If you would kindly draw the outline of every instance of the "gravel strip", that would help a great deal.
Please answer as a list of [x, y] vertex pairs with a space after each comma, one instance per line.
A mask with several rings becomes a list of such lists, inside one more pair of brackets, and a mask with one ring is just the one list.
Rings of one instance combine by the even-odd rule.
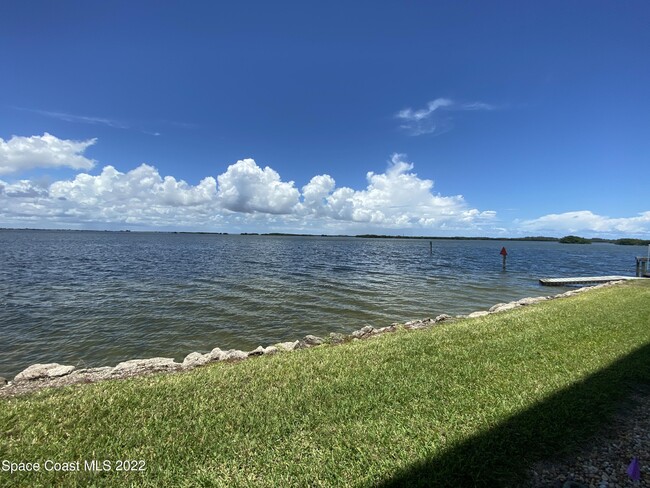
[[[533, 466], [529, 472], [529, 481], [522, 486], [540, 488], [577, 488], [581, 486], [599, 488], [650, 487], [650, 388], [641, 388], [635, 392], [615, 416], [610, 425], [586, 444], [581, 451], [566, 459], [540, 462]], [[641, 481], [633, 482], [626, 472], [634, 456], [639, 460]]]

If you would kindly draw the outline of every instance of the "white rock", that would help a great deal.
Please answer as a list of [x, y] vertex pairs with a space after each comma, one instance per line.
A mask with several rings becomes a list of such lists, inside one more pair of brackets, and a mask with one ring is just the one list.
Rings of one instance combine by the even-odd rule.
[[528, 297], [518, 300], [516, 303], [523, 306], [531, 305], [537, 303], [538, 303], [547, 299], [546, 297]]
[[30, 366], [20, 373], [14, 378], [14, 382], [34, 380], [41, 378], [52, 378], [64, 376], [71, 373], [76, 368], [73, 366], [66, 366], [55, 363], [48, 363], [46, 364], [35, 364]]
[[246, 359], [249, 355], [245, 352], [240, 350], [230, 349], [225, 354], [225, 360], [239, 360]]
[[509, 310], [522, 306], [516, 302], [510, 302], [508, 303], [500, 303], [493, 306], [489, 309], [489, 312], [495, 313], [496, 312], [500, 312]]
[[255, 350], [248, 352], [248, 357], [255, 356], [260, 356], [265, 354], [265, 348], [261, 346], [258, 346]]
[[176, 362], [171, 358], [151, 358], [147, 359], [135, 359], [122, 362], [115, 366], [112, 372], [112, 375], [133, 375], [151, 372], [166, 371], [176, 370], [181, 368], [182, 364]]
[[287, 351], [293, 351], [299, 348], [300, 344], [300, 341], [295, 341], [291, 342], [285, 342], [276, 344], [276, 348], [284, 350]]
[[470, 318], [476, 318], [485, 316], [489, 315], [490, 312], [486, 311], [478, 311], [470, 313], [467, 317]]
[[216, 346], [209, 354], [208, 352], [209, 360], [212, 361], [220, 361], [226, 359], [226, 352], [217, 347]]
[[453, 317], [447, 314], [442, 314], [435, 317], [434, 322], [440, 322], [451, 319]]
[[204, 365], [210, 361], [210, 354], [202, 354], [197, 352], [193, 352], [188, 354], [183, 361], [182, 366], [185, 369], [194, 368], [198, 366]]

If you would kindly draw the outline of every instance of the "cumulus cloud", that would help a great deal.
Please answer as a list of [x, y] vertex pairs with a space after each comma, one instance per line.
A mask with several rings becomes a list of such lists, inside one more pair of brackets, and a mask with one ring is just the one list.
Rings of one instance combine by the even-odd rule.
[[309, 211], [317, 215], [321, 215], [325, 213], [323, 211], [327, 204], [327, 199], [330, 194], [335, 188], [336, 184], [334, 179], [328, 175], [317, 175], [312, 178], [309, 183], [302, 188], [303, 202], [305, 208]]
[[52, 224], [74, 225], [88, 223], [119, 224], [138, 224], [149, 227], [198, 225], [215, 220], [216, 180], [211, 177], [204, 178], [198, 185], [193, 186], [169, 176], [162, 178], [154, 167], [144, 164], [126, 173], [119, 172], [113, 166], [106, 166], [99, 175], [79, 174], [72, 180], [58, 181], [44, 188], [27, 181], [11, 184], [0, 181], [0, 200], [4, 209], [4, 218], [19, 221], [37, 221]]
[[418, 110], [407, 108], [401, 110], [394, 116], [401, 121], [400, 128], [406, 131], [409, 135], [414, 136], [426, 134], [440, 134], [451, 129], [452, 125], [452, 120], [449, 114], [452, 111], [465, 111], [494, 110], [496, 106], [482, 102], [459, 103], [447, 98], [439, 98], [427, 103], [426, 107]]
[[163, 179], [155, 168], [149, 165], [143, 164], [127, 173], [121, 173], [111, 166], [104, 167], [100, 175], [94, 176], [82, 173], [76, 176], [74, 180], [54, 182], [50, 188], [50, 195], [55, 198], [69, 201], [84, 206], [91, 207], [100, 205], [105, 206], [116, 206], [120, 207], [139, 204], [143, 205], [194, 206], [212, 202], [216, 195], [216, 180], [211, 177], [204, 178], [197, 186], [192, 187], [182, 180], [178, 181], [173, 177], [167, 176]]
[[10, 184], [0, 181], [0, 195], [5, 195], [8, 197], [24, 197], [28, 198], [43, 197], [48, 197], [48, 189], [28, 180], [20, 180], [20, 181]]
[[587, 210], [566, 212], [559, 214], [549, 214], [536, 219], [522, 221], [519, 226], [526, 231], [537, 231], [553, 233], [574, 233], [587, 232], [605, 234], [650, 235], [650, 211], [643, 212], [634, 217], [611, 218], [606, 216], [599, 215]]
[[35, 168], [69, 167], [80, 170], [88, 170], [94, 167], [95, 161], [83, 156], [84, 151], [96, 142], [96, 138], [83, 141], [79, 141], [60, 139], [46, 132], [41, 136], [22, 137], [14, 136], [6, 141], [0, 137], [0, 174], [8, 174]]
[[457, 229], [461, 233], [478, 229], [494, 220], [495, 212], [469, 208], [462, 195], [444, 196], [433, 192], [433, 180], [420, 178], [413, 170], [414, 166], [403, 155], [394, 154], [384, 173], [368, 172], [366, 188], [358, 190], [346, 187], [337, 187], [333, 177], [325, 174], [315, 176], [299, 190], [292, 181], [284, 182], [276, 171], [268, 167], [261, 168], [253, 159], [238, 160], [215, 178], [208, 176], [194, 186], [170, 176], [162, 176], [155, 167], [145, 164], [127, 172], [121, 172], [112, 166], [105, 166], [97, 176], [82, 172], [71, 179], [45, 184], [27, 180], [11, 182], [0, 181], [0, 225], [32, 225], [60, 227], [78, 227], [92, 224], [110, 228], [131, 225], [147, 228], [175, 228], [199, 230], [266, 230], [355, 232], [416, 229], [420, 232]]
[[413, 164], [404, 160], [405, 156], [401, 154], [394, 154], [385, 173], [368, 172], [366, 176], [368, 184], [365, 190], [354, 190], [347, 187], [335, 188], [335, 181], [328, 175], [316, 176], [303, 188], [304, 208], [318, 215], [326, 216], [336, 220], [372, 224], [383, 227], [408, 229], [413, 228], [439, 229], [452, 227], [468, 229], [494, 218], [496, 213], [489, 211], [484, 212], [469, 208], [461, 195], [451, 196], [442, 196], [432, 192], [434, 184], [432, 180], [422, 179], [412, 172]]
[[218, 176], [219, 189], [218, 196], [221, 204], [225, 209], [235, 212], [251, 213], [256, 212], [275, 214], [289, 214], [298, 203], [300, 193], [294, 186], [294, 181], [282, 182], [278, 173], [269, 167], [260, 168], [253, 159], [244, 159], [228, 167], [226, 172]]

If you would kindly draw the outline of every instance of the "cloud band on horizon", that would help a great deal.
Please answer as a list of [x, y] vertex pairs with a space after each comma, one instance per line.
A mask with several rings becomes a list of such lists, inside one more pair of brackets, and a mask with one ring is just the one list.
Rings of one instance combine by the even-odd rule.
[[[338, 230], [352, 226], [366, 229], [383, 227], [389, 229], [457, 229], [476, 228], [495, 219], [495, 212], [469, 208], [462, 195], [444, 196], [433, 193], [433, 181], [420, 178], [412, 172], [414, 165], [405, 160], [405, 155], [393, 154], [385, 173], [366, 173], [367, 187], [361, 190], [337, 186], [334, 178], [326, 174], [315, 176], [299, 190], [293, 181], [283, 181], [278, 173], [270, 167], [261, 168], [253, 159], [243, 159], [229, 166], [226, 171], [216, 177], [208, 176], [194, 186], [170, 176], [162, 177], [155, 167], [145, 164], [123, 174], [112, 166], [105, 166], [98, 175], [79, 173], [73, 180], [56, 181], [45, 187], [27, 179], [12, 183], [0, 181], [0, 199], [3, 204], [0, 220], [3, 224], [38, 222], [75, 223], [136, 224], [153, 227], [187, 225], [199, 228], [205, 225], [225, 225], [229, 222], [254, 223], [265, 217], [276, 225], [305, 229], [321, 226]], [[77, 169], [90, 169], [95, 163], [83, 157], [83, 151], [97, 140], [68, 141], [47, 134], [30, 138], [12, 138], [3, 155], [5, 173], [36, 167], [67, 166]], [[68, 149], [61, 157], [61, 147]]]
[[[125, 225], [153, 229], [225, 230], [236, 229], [302, 232], [405, 233], [454, 233], [458, 235], [500, 235], [544, 232], [551, 235], [584, 232], [605, 236], [620, 234], [643, 237], [650, 236], [650, 211], [640, 212], [637, 216], [614, 218], [599, 215], [587, 210], [545, 215], [535, 219], [514, 221], [511, 228], [504, 227], [493, 210], [480, 210], [469, 206], [462, 195], [443, 196], [433, 191], [434, 181], [418, 177], [405, 155], [395, 153], [383, 173], [367, 172], [365, 189], [337, 187], [335, 179], [327, 174], [316, 175], [300, 188], [292, 181], [283, 181], [279, 173], [268, 166], [262, 168], [252, 159], [239, 160], [216, 177], [207, 176], [194, 186], [172, 176], [162, 176], [154, 166], [144, 164], [123, 173], [112, 166], [105, 166], [97, 176], [81, 171], [73, 179], [56, 181], [46, 185], [30, 180], [0, 181], [0, 226], [89, 227], [118, 228]], [[67, 167], [88, 171], [96, 162], [84, 156], [84, 150], [96, 143], [96, 139], [81, 141], [62, 140], [45, 132], [43, 136], [13, 137], [8, 141], [0, 140], [0, 171], [6, 174], [37, 168]]]

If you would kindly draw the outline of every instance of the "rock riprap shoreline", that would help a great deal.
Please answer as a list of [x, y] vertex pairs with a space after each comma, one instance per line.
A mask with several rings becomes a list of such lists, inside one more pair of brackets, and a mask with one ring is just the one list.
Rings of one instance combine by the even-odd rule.
[[339, 333], [330, 333], [327, 339], [308, 334], [302, 340], [288, 341], [265, 347], [261, 346], [249, 352], [233, 349], [225, 351], [217, 347], [205, 354], [194, 352], [187, 355], [181, 364], [170, 358], [133, 359], [121, 362], [115, 366], [78, 369], [74, 366], [54, 363], [32, 365], [16, 375], [12, 382], [0, 377], [0, 397], [12, 396], [37, 391], [44, 388], [54, 387], [147, 375], [157, 373], [167, 373], [185, 371], [213, 362], [224, 361], [239, 361], [258, 356], [289, 352], [300, 349], [320, 346], [326, 344], [335, 345], [357, 340], [363, 340], [401, 329], [411, 330], [427, 328], [444, 321], [466, 318], [477, 318], [553, 299], [565, 298], [587, 291], [622, 283], [622, 281], [614, 281], [590, 287], [579, 288], [552, 296], [530, 297], [506, 303], [498, 303], [488, 310], [478, 311], [465, 315], [451, 316], [444, 313], [436, 317], [410, 321], [402, 324], [397, 323], [381, 328], [375, 328], [368, 325], [347, 335]]

